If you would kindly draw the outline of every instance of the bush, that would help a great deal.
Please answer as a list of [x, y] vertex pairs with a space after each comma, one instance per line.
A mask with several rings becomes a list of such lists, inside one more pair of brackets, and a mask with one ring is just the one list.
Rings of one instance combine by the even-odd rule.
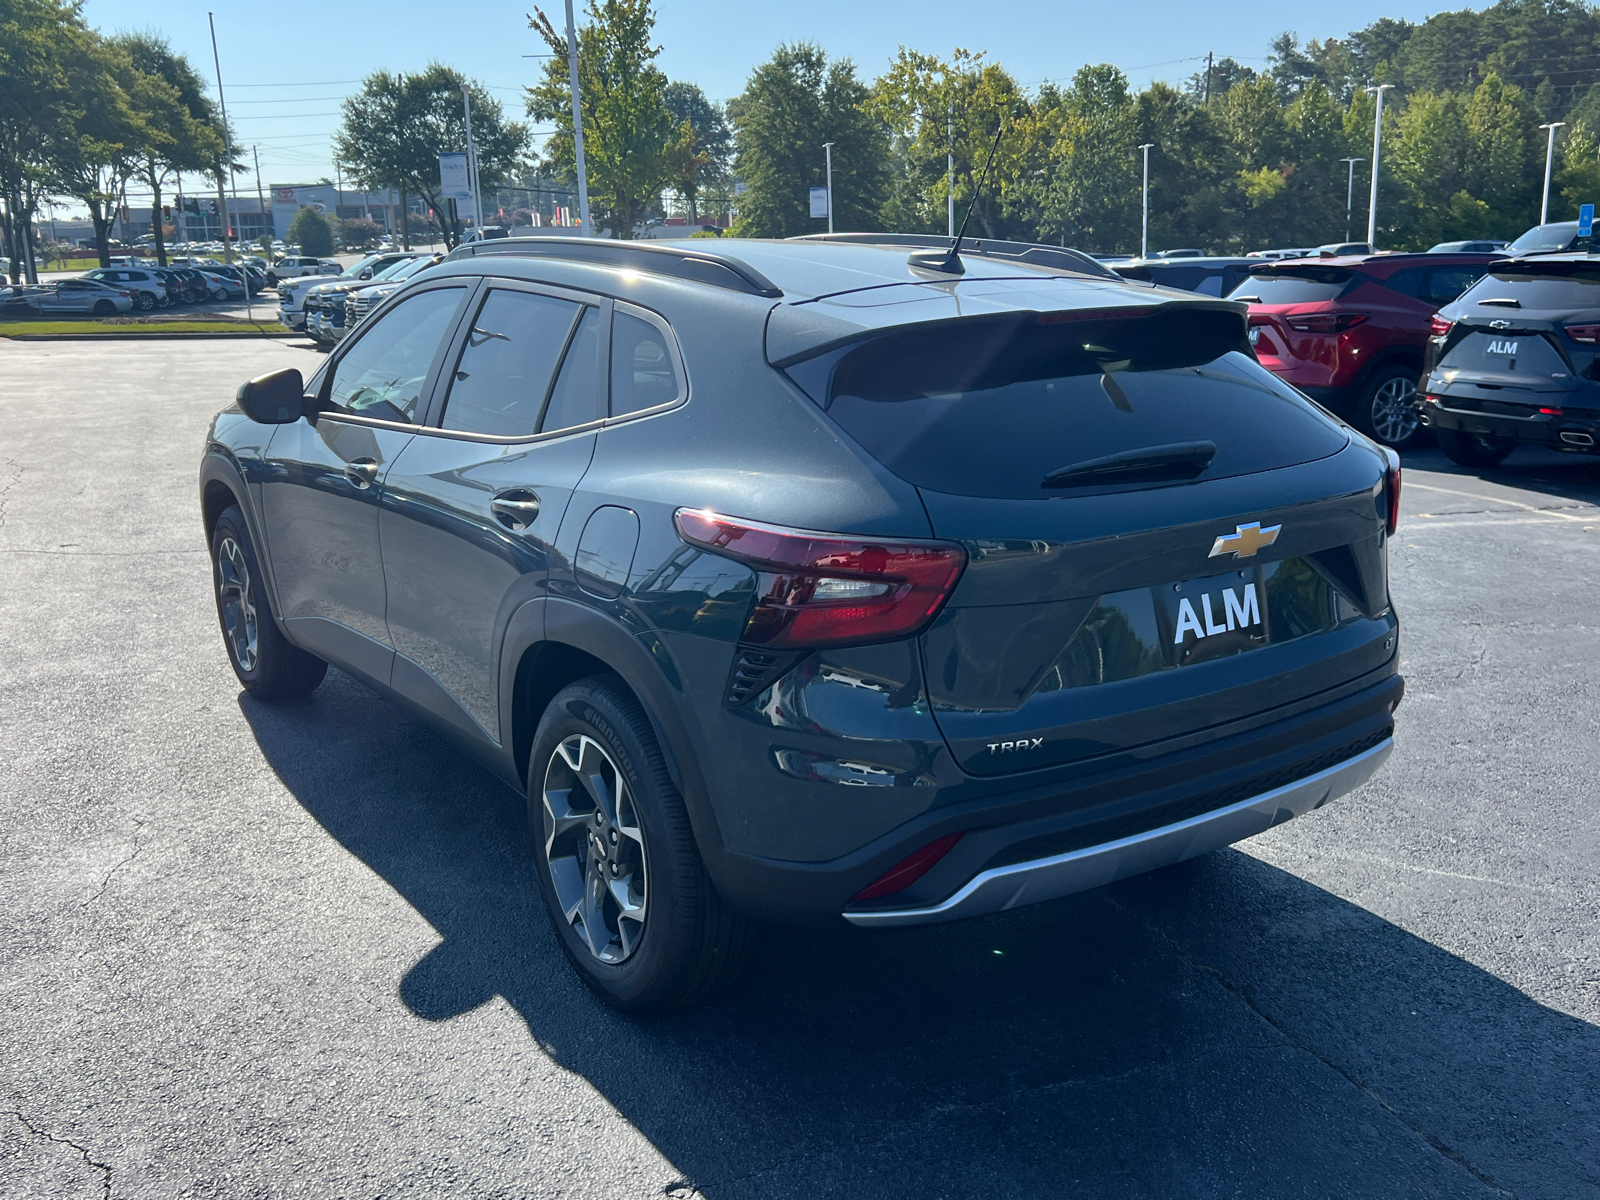
[[284, 241], [299, 244], [301, 254], [314, 257], [326, 257], [332, 255], [334, 248], [334, 238], [331, 224], [312, 207], [302, 207], [291, 223]]

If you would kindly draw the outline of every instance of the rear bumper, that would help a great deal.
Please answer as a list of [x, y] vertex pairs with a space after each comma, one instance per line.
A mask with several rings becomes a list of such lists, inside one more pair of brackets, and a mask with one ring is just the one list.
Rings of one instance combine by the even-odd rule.
[[844, 912], [845, 919], [858, 926], [879, 928], [929, 924], [995, 913], [1084, 891], [1197, 856], [1247, 838], [1320, 807], [1368, 781], [1385, 762], [1394, 748], [1392, 737], [1346, 761], [1296, 781], [1214, 811], [1117, 840], [1048, 857], [987, 869], [943, 902], [926, 907]]
[[1553, 449], [1580, 452], [1600, 452], [1600, 415], [1571, 413], [1545, 414], [1532, 410], [1526, 416], [1451, 407], [1451, 397], [1419, 397], [1417, 405], [1424, 426], [1506, 439], [1520, 443], [1543, 445]]

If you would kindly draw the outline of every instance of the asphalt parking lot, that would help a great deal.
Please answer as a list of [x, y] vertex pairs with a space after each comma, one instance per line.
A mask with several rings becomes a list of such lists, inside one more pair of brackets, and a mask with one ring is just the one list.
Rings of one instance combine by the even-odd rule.
[[8, 1197], [1043, 1197], [1590, 1197], [1600, 1186], [1600, 462], [1523, 452], [1480, 478], [1425, 450], [1407, 461], [1403, 522], [1390, 557], [1408, 691], [1392, 762], [1374, 782], [1336, 804], [1233, 849], [1094, 893], [975, 922], [909, 932], [771, 931], [739, 982], [699, 1011], [640, 1021], [611, 1014], [579, 984], [537, 908], [521, 800], [429, 731], [336, 671], [308, 702], [270, 708], [245, 697], [228, 668], [216, 627], [194, 479], [206, 423], [245, 376], [320, 359], [288, 343], [0, 343], [0, 1105], [0, 1195]]

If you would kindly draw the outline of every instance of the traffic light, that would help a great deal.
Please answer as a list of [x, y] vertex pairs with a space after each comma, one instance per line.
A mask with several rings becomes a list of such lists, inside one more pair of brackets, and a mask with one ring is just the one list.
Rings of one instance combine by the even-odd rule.
[[172, 207], [169, 205], [162, 205], [162, 218], [164, 222], [172, 219]]
[[218, 211], [216, 200], [208, 200], [208, 211], [210, 215], [217, 215]]

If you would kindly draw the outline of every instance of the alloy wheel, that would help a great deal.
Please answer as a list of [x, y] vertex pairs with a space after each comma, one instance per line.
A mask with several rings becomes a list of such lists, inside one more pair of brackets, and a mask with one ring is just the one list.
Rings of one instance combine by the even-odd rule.
[[1371, 417], [1373, 430], [1383, 442], [1393, 445], [1403, 443], [1417, 431], [1419, 418], [1413, 403], [1416, 392], [1414, 383], [1405, 377], [1395, 377], [1386, 381], [1374, 392], [1371, 404]]
[[251, 576], [241, 548], [232, 537], [224, 537], [219, 544], [217, 555], [219, 607], [229, 647], [239, 668], [246, 672], [254, 670], [258, 660], [258, 628]]
[[647, 899], [647, 860], [642, 831], [630, 789], [607, 750], [596, 740], [581, 733], [564, 738], [550, 757], [543, 786], [544, 852], [562, 914], [592, 956], [609, 965], [623, 962], [635, 952], [644, 933]]

